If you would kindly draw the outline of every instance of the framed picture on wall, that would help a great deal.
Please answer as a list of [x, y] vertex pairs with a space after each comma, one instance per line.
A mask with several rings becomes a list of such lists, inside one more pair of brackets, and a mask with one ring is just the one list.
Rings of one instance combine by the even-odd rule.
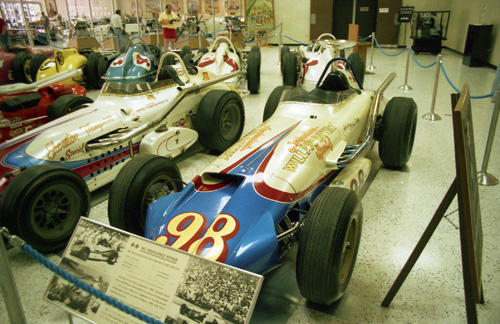
[[240, 0], [227, 0], [225, 3], [225, 11], [230, 15], [236, 15], [240, 13]]
[[205, 12], [211, 14], [215, 12], [216, 13], [220, 12], [219, 11], [219, 0], [205, 0]]
[[156, 0], [146, 0], [145, 4], [147, 13], [148, 12], [161, 12], [162, 10], [160, 6], [160, 1]]
[[171, 5], [172, 3], [172, 8], [174, 12], [178, 13], [182, 11], [182, 2], [179, 0], [172, 0]]
[[57, 13], [57, 7], [55, 1], [56, 0], [45, 0], [46, 10], [46, 14], [48, 17], [52, 17], [56, 15]]
[[138, 14], [140, 16], [142, 16], [142, 9], [141, 0], [132, 0], [131, 3], [131, 15], [134, 17], [136, 17], [137, 13], [136, 2], [139, 9]]
[[187, 0], [188, 14], [194, 16], [198, 15], [199, 12], [200, 14], [200, 0]]
[[245, 0], [246, 8], [246, 13], [247, 31], [265, 31], [270, 30], [274, 28], [274, 4], [273, 0]]

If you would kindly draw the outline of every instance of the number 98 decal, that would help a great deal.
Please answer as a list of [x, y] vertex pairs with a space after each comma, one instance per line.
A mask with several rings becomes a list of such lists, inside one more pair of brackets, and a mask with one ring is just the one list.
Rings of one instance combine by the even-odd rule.
[[223, 262], [227, 259], [228, 249], [227, 241], [234, 237], [239, 232], [239, 223], [232, 215], [222, 213], [218, 215], [210, 226], [205, 230], [207, 222], [206, 218], [201, 214], [194, 212], [186, 212], [178, 215], [171, 219], [166, 227], [166, 234], [158, 237], [154, 241], [198, 255], [202, 256], [208, 259]]

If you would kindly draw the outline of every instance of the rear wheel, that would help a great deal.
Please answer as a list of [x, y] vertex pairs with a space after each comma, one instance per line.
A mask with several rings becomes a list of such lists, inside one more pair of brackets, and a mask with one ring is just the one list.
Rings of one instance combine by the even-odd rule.
[[293, 88], [289, 86], [277, 86], [271, 93], [268, 98], [266, 102], [264, 111], [263, 116], [263, 121], [265, 121], [271, 117], [274, 113], [280, 101], [282, 95], [285, 90], [288, 89]]
[[36, 81], [36, 77], [39, 69], [42, 64], [46, 61], [48, 57], [44, 54], [35, 54], [31, 59], [30, 65], [30, 69], [31, 81], [34, 82]]
[[194, 54], [190, 53], [186, 54], [183, 58], [183, 61], [186, 67], [194, 65], [195, 64], [190, 61], [194, 58]]
[[348, 56], [348, 60], [351, 64], [358, 78], [361, 85], [362, 87], [364, 82], [365, 66], [363, 60], [360, 53], [352, 53]]
[[190, 47], [186, 45], [182, 47], [180, 55], [182, 59], [183, 58], [185, 58], [183, 57], [187, 54], [191, 54], [192, 52]]
[[132, 158], [120, 171], [112, 185], [110, 192], [108, 204], [108, 216], [111, 225], [138, 235], [144, 235], [146, 211], [149, 205], [154, 201], [160, 198], [182, 189], [181, 175], [179, 169], [173, 161], [165, 157], [150, 154], [146, 155], [142, 155]]
[[105, 81], [105, 79], [103, 77], [105, 76], [109, 66], [110, 65], [112, 61], [107, 58], [108, 57], [102, 56], [101, 57], [98, 62], [97, 74], [98, 76], [98, 82], [99, 90], [104, 85]]
[[309, 301], [320, 304], [329, 305], [341, 298], [344, 294], [352, 275], [359, 246], [362, 224], [362, 209], [360, 201], [355, 192], [344, 188], [328, 187], [315, 200], [312, 205], [300, 234], [296, 268], [297, 281], [301, 294]]
[[394, 97], [388, 102], [383, 115], [381, 127], [381, 138], [379, 142], [379, 156], [386, 167], [393, 168], [401, 168], [406, 165], [411, 155], [413, 145], [416, 131], [417, 115], [417, 106], [413, 99], [404, 97]]
[[31, 83], [32, 81], [30, 65], [31, 65], [31, 55], [25, 52], [19, 52], [15, 57], [12, 66], [13, 77], [15, 82], [27, 83]]
[[297, 84], [298, 77], [297, 70], [298, 70], [297, 65], [297, 60], [296, 56], [292, 53], [288, 52], [284, 54], [283, 59], [283, 85], [288, 86], [296, 86]]
[[119, 255], [118, 256], [118, 252], [114, 251], [111, 251], [108, 257], [107, 258], [106, 262], [111, 265], [115, 263], [116, 263], [117, 260]]
[[86, 104], [94, 102], [91, 98], [74, 94], [68, 94], [57, 98], [48, 108], [47, 113], [47, 117], [49, 121], [51, 121], [65, 115], [82, 108]]
[[88, 215], [90, 207], [90, 194], [85, 182], [77, 173], [65, 168], [50, 164], [41, 164], [30, 167], [13, 178], [4, 191], [0, 200], [0, 204], [2, 212], [2, 223], [6, 223], [12, 233], [18, 235], [34, 248], [42, 252], [51, 252], [56, 251], [66, 245], [80, 217]]
[[195, 128], [199, 134], [199, 141], [201, 145], [217, 152], [223, 152], [236, 142], [240, 137], [242, 133], [245, 119], [243, 102], [240, 96], [236, 93], [232, 91], [218, 90], [211, 90], [202, 99], [199, 106], [195, 122]]
[[283, 74], [283, 69], [284, 65], [283, 62], [283, 58], [286, 53], [290, 52], [290, 48], [288, 46], [284, 45], [280, 50], [280, 59], [281, 71]]
[[257, 52], [253, 51], [248, 54], [247, 69], [247, 86], [249, 91], [253, 94], [258, 93], [260, 86], [260, 58]]
[[206, 54], [208, 51], [209, 50], [205, 47], [201, 47], [198, 51], [197, 53], [201, 53]]

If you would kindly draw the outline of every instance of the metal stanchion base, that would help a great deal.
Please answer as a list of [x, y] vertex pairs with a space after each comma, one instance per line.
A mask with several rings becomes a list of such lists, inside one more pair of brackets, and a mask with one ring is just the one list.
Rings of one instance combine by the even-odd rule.
[[423, 119], [432, 121], [436, 121], [441, 120], [441, 117], [438, 115], [434, 113], [430, 112], [431, 113], [428, 113], [422, 116]]
[[493, 175], [486, 172], [487, 173], [478, 173], [478, 183], [479, 185], [488, 186], [493, 186], [498, 184], [499, 182], [500, 181], [493, 176]]
[[366, 67], [365, 71], [370, 72], [372, 72], [373, 73], [376, 68], [375, 66], [371, 65], [370, 65]]
[[397, 89], [402, 90], [406, 91], [404, 92], [411, 90], [413, 90], [412, 87], [406, 84], [402, 85]]

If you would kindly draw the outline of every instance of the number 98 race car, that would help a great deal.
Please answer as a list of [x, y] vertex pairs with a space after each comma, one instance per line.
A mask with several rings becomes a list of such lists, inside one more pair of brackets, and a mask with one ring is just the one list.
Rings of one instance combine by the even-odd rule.
[[336, 58], [328, 63], [315, 89], [309, 92], [300, 88], [280, 86], [272, 92], [266, 104], [263, 123], [223, 153], [179, 192], [169, 189], [169, 184], [180, 179], [179, 171], [171, 161], [161, 157], [145, 155], [134, 159], [120, 171], [119, 181], [113, 183], [109, 200], [110, 224], [163, 244], [256, 273], [265, 274], [280, 264], [280, 260], [295, 242], [299, 242], [297, 261], [297, 279], [300, 290], [304, 297], [316, 303], [331, 304], [343, 295], [352, 274], [360, 241], [363, 211], [357, 193], [370, 173], [372, 161], [364, 157], [378, 139], [380, 160], [389, 168], [402, 168], [410, 158], [416, 129], [417, 109], [415, 102], [409, 98], [392, 98], [381, 115], [384, 104], [382, 93], [396, 75], [392, 73], [377, 91], [365, 91], [353, 81], [350, 70], [337, 70], [327, 73], [331, 64], [343, 58]]
[[[182, 153], [197, 141], [206, 148], [222, 153], [240, 138], [244, 123], [244, 108], [240, 93], [223, 82], [228, 78], [238, 76], [240, 72], [217, 77], [203, 68], [192, 69], [189, 74], [178, 54], [168, 52], [159, 58], [159, 51], [154, 54], [141, 38], [130, 40], [127, 51], [112, 62], [106, 74], [106, 82], [95, 102], [89, 106], [55, 120], [0, 145], [0, 223], [42, 252], [54, 251], [64, 246], [71, 235], [80, 216], [87, 216], [90, 208], [90, 192], [113, 181], [121, 168], [135, 155], [152, 154], [173, 158]], [[165, 64], [167, 58], [173, 56], [179, 64], [169, 65]]]

